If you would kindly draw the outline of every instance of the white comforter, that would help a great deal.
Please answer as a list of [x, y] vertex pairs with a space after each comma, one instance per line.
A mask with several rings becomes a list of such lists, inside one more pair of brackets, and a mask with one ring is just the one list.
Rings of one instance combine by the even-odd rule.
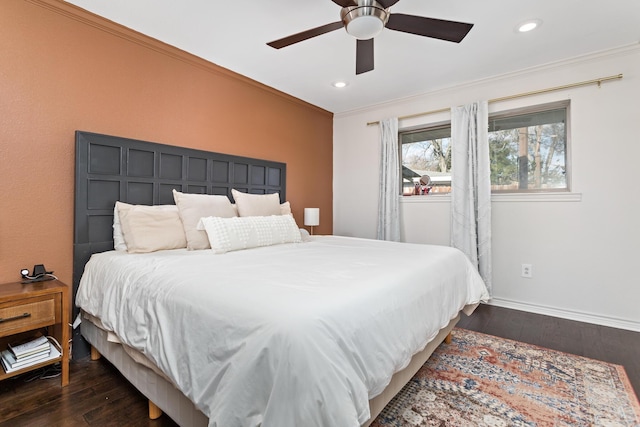
[[209, 251], [172, 250], [146, 254], [130, 254], [112, 251], [93, 255], [86, 266], [77, 295], [77, 306], [97, 317], [125, 343], [147, 355], [210, 419], [210, 427], [260, 426], [267, 427], [357, 427], [369, 418], [368, 400], [383, 391], [393, 374], [407, 365], [412, 355], [423, 348], [465, 305], [489, 298], [482, 280], [462, 252], [447, 247], [385, 242], [372, 240], [324, 236], [305, 243], [279, 245], [216, 255]]

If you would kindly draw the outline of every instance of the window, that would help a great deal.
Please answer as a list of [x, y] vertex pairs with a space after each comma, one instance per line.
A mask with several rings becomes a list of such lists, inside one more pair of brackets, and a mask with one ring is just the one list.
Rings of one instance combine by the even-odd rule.
[[[497, 192], [511, 191], [520, 192], [568, 190], [567, 163], [567, 132], [568, 102], [541, 106], [490, 115], [488, 132], [492, 191]], [[398, 134], [401, 147], [403, 194], [446, 193], [451, 190], [451, 127], [449, 123], [425, 128], [403, 131]]]
[[430, 178], [430, 192], [448, 193], [451, 188], [451, 149], [450, 140], [452, 127], [448, 124], [441, 126], [436, 126], [425, 129], [419, 129], [414, 131], [400, 132], [399, 139], [401, 147], [403, 194], [415, 194], [415, 185], [420, 186], [420, 178], [427, 174]]

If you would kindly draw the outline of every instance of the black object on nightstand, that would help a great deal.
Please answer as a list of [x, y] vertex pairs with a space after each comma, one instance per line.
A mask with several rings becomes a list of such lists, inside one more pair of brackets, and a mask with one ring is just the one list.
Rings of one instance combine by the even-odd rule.
[[21, 275], [24, 280], [20, 283], [25, 284], [39, 282], [54, 280], [53, 271], [48, 272], [42, 263], [37, 265], [34, 265], [32, 274], [30, 274], [28, 269], [21, 269]]

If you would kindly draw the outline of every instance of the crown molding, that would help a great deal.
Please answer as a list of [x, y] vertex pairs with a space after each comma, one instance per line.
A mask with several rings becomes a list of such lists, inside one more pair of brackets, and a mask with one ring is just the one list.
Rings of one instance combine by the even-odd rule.
[[25, 1], [86, 25], [136, 44], [144, 48], [148, 49], [220, 77], [230, 79], [264, 91], [282, 98], [290, 102], [333, 116], [333, 113], [242, 75], [203, 59], [197, 56], [136, 31], [62, 0], [23, 0]]
[[[440, 96], [446, 95], [454, 91], [460, 92], [466, 90], [470, 90], [480, 85], [493, 83], [515, 78], [528, 76], [534, 73], [548, 70], [552, 70], [577, 64], [588, 64], [600, 61], [607, 58], [614, 58], [623, 57], [640, 53], [640, 43], [633, 43], [613, 48], [589, 53], [582, 55], [564, 59], [557, 61], [533, 66], [515, 71], [468, 81], [453, 85], [439, 88], [426, 92], [412, 95], [356, 109], [335, 114], [334, 118], [348, 118], [370, 113], [376, 113], [383, 109], [393, 108], [414, 103], [420, 103], [426, 98], [434, 99]], [[412, 112], [406, 112], [407, 116]]]

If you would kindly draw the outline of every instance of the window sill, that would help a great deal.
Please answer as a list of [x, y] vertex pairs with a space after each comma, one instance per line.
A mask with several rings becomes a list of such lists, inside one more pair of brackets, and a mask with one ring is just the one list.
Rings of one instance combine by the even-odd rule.
[[[582, 199], [582, 193], [560, 192], [548, 192], [546, 193], [498, 193], [492, 194], [491, 198], [492, 202], [580, 202]], [[400, 196], [400, 203], [437, 203], [450, 202], [451, 198], [450, 194], [428, 194], [430, 195], [408, 196]]]
[[403, 196], [402, 194], [400, 197], [400, 203], [434, 203], [443, 202], [450, 203], [451, 198], [449, 193], [443, 194], [439, 194], [435, 193], [437, 194], [419, 195]]

